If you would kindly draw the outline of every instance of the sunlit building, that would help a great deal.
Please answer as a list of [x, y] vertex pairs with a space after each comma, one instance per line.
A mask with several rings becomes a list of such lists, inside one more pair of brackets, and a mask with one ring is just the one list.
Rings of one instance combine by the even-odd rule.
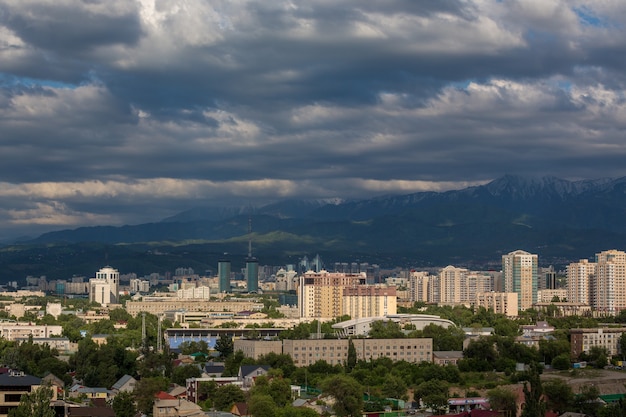
[[521, 250], [518, 250], [502, 256], [502, 267], [504, 283], [504, 291], [508, 293], [515, 292], [518, 297], [518, 309], [523, 310], [531, 308], [533, 304], [537, 302], [538, 268], [538, 256]]

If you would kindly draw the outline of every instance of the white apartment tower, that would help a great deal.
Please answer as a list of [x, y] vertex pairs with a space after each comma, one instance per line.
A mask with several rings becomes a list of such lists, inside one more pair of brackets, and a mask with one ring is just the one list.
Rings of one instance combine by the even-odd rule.
[[597, 265], [595, 262], [590, 262], [586, 259], [582, 259], [578, 262], [569, 264], [567, 268], [567, 301], [570, 302], [581, 303], [589, 305], [591, 304], [590, 291], [592, 283], [594, 279]]
[[119, 288], [119, 272], [108, 265], [97, 272], [95, 278], [89, 279], [89, 297], [90, 301], [94, 301], [104, 306], [108, 306], [110, 304], [115, 304], [118, 302]]
[[590, 287], [590, 291], [591, 307], [597, 311], [609, 314], [616, 314], [621, 310], [626, 308], [626, 252], [614, 250], [608, 250], [596, 254], [596, 267], [595, 276]]
[[537, 293], [538, 277], [537, 273], [538, 263], [538, 256], [521, 250], [518, 250], [502, 256], [502, 266], [504, 285], [504, 292], [514, 292], [518, 294], [518, 306], [519, 310], [525, 310], [531, 308], [533, 304], [537, 302]]
[[429, 302], [429, 281], [430, 277], [428, 272], [424, 271], [411, 271], [409, 278], [409, 298], [411, 302]]
[[465, 278], [469, 272], [467, 269], [459, 268], [452, 266], [447, 266], [441, 270], [439, 274], [440, 288], [440, 303], [449, 303], [453, 304], [462, 302], [461, 292]]

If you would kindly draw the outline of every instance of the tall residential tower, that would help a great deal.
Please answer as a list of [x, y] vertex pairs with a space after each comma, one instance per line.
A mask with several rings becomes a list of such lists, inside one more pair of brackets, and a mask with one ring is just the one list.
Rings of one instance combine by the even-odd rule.
[[532, 307], [533, 304], [537, 302], [538, 268], [538, 256], [521, 250], [518, 250], [502, 256], [502, 267], [505, 292], [514, 292], [518, 294], [518, 306], [519, 310], [525, 310]]

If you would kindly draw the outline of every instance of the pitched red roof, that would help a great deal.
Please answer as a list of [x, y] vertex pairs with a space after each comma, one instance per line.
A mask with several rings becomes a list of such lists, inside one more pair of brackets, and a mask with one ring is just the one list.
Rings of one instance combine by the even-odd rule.
[[156, 399], [157, 398], [163, 400], [168, 400], [175, 399], [177, 398], [163, 391], [161, 391], [155, 394]]

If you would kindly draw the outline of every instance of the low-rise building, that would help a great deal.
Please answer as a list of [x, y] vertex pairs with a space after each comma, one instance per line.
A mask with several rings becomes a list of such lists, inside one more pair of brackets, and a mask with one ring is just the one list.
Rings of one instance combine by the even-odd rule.
[[[42, 387], [42, 379], [16, 371], [11, 371], [0, 375], [0, 416], [7, 416], [10, 410], [18, 407], [22, 395], [30, 393]], [[52, 400], [56, 402], [57, 396], [54, 388]]]
[[24, 324], [13, 322], [4, 322], [0, 324], [0, 336], [9, 341], [13, 341], [20, 339], [27, 338], [31, 336], [35, 339], [40, 338], [49, 338], [53, 336], [61, 336], [63, 331], [62, 325], [46, 325]]
[[433, 363], [443, 366], [450, 365], [455, 365], [456, 367], [458, 361], [463, 358], [463, 351], [434, 351], [433, 354]]
[[517, 317], [518, 313], [518, 294], [514, 292], [485, 292], [481, 293], [477, 293], [474, 305], [476, 307], [483, 307], [488, 310], [491, 310], [497, 314], [503, 314], [509, 317]]
[[[295, 365], [299, 367], [311, 365], [318, 361], [322, 360], [332, 365], [343, 364], [347, 359], [350, 339], [312, 339], [292, 340], [286, 339], [281, 341], [245, 340], [235, 340], [234, 345], [235, 350], [241, 350], [246, 357], [255, 358], [270, 352], [286, 354], [292, 357]], [[424, 338], [380, 339], [360, 338], [352, 339], [358, 360], [372, 360], [386, 356], [394, 361], [404, 361], [415, 363], [432, 361], [432, 338]]]
[[187, 300], [168, 297], [159, 300], [151, 301], [128, 301], [125, 306], [128, 313], [134, 317], [143, 312], [158, 315], [162, 314], [168, 311], [184, 310], [188, 312], [202, 311], [225, 312], [236, 312], [245, 310], [254, 311], [260, 311], [264, 307], [263, 303], [252, 301], [211, 301]]
[[621, 354], [619, 347], [619, 339], [626, 331], [625, 327], [619, 328], [597, 328], [575, 329], [570, 329], [571, 341], [571, 358], [578, 358], [582, 352], [589, 353], [590, 349], [595, 346], [607, 348], [609, 356]]

